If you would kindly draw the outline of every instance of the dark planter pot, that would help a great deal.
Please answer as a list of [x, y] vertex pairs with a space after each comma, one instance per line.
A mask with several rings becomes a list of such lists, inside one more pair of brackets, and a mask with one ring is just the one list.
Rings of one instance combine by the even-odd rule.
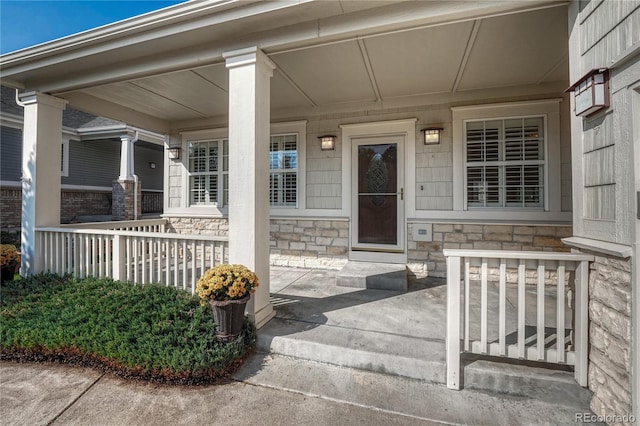
[[242, 299], [221, 301], [210, 300], [209, 302], [213, 310], [214, 320], [216, 324], [215, 334], [220, 341], [224, 342], [228, 342], [233, 340], [241, 333], [244, 321], [244, 314], [246, 305], [250, 298], [250, 295], [248, 295]]
[[14, 276], [16, 268], [16, 264], [14, 263], [12, 264], [4, 265], [0, 267], [0, 284], [4, 285], [4, 283], [9, 281], [13, 281]]

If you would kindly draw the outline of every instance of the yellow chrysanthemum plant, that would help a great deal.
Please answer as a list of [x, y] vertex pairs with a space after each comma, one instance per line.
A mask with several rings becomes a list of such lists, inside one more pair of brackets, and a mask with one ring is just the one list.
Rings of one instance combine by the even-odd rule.
[[15, 245], [9, 244], [0, 244], [0, 266], [10, 265], [14, 265], [20, 262], [20, 255]]
[[196, 288], [196, 292], [203, 302], [206, 303], [211, 300], [220, 301], [241, 299], [255, 292], [255, 288], [259, 286], [259, 280], [255, 273], [245, 266], [237, 264], [223, 264], [214, 267], [208, 270], [199, 278]]

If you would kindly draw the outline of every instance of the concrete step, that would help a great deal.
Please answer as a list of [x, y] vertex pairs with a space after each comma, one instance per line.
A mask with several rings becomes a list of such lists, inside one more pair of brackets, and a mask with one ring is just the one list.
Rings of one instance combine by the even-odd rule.
[[337, 277], [336, 285], [344, 287], [390, 290], [407, 292], [407, 269], [405, 264], [377, 263], [350, 261], [337, 273]]
[[391, 375], [353, 369], [277, 355], [257, 353], [248, 359], [238, 372], [234, 375], [234, 379], [257, 386], [284, 390], [305, 395], [401, 415], [415, 420], [415, 424], [530, 425], [551, 424], [575, 424], [576, 413], [589, 412], [588, 402], [579, 405], [569, 404], [562, 394], [555, 394], [551, 388], [549, 401], [528, 398], [489, 394], [467, 389], [456, 391], [448, 389], [443, 385]]
[[[446, 377], [445, 341], [426, 339], [409, 336], [371, 331], [278, 318], [274, 318], [258, 332], [257, 347], [259, 351], [316, 362], [418, 380], [444, 386]], [[554, 403], [556, 398], [561, 398], [564, 404], [578, 408], [589, 405], [590, 392], [576, 384], [571, 371], [543, 368], [538, 364], [521, 365], [517, 363], [498, 361], [467, 354], [462, 357], [464, 389], [496, 394], [529, 398]]]
[[399, 335], [291, 320], [274, 318], [258, 332], [257, 350], [336, 365], [412, 378], [432, 382], [444, 383], [445, 347], [444, 342]]

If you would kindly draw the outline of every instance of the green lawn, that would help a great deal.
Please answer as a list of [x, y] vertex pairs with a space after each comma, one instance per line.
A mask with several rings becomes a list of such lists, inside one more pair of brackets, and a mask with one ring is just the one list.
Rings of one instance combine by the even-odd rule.
[[157, 285], [138, 286], [105, 279], [88, 278], [79, 280], [47, 274], [8, 283], [0, 289], [0, 359], [53, 360], [93, 366], [124, 376], [184, 384], [211, 383], [229, 376], [255, 343], [255, 330], [247, 320], [241, 335], [235, 341], [224, 344], [219, 342], [214, 335], [213, 315], [209, 306], [201, 306], [198, 298], [180, 290]]

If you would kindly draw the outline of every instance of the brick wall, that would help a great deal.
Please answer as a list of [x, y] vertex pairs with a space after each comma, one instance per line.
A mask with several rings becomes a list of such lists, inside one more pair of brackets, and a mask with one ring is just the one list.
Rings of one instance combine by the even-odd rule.
[[[139, 180], [136, 187], [135, 181], [121, 180], [117, 180], [113, 182], [112, 202], [112, 212], [113, 220], [132, 220], [136, 217], [140, 218], [141, 214], [142, 196], [142, 184]], [[137, 192], [135, 211], [134, 210], [134, 187]]]
[[593, 393], [591, 408], [594, 413], [601, 416], [628, 416], [631, 412], [631, 284], [631, 261], [622, 259], [597, 255], [591, 266], [589, 281], [589, 388]]
[[[61, 192], [61, 223], [71, 223], [77, 216], [90, 215], [111, 215], [111, 192], [68, 190], [63, 189]], [[4, 229], [11, 228], [18, 228], [21, 224], [21, 212], [22, 198], [21, 189], [16, 187], [2, 187], [0, 190], [0, 227]]]
[[443, 249], [467, 249], [533, 251], [570, 251], [567, 247], [563, 246], [561, 239], [572, 235], [572, 226], [501, 225], [459, 224], [433, 223], [432, 227], [433, 235], [432, 241], [428, 242], [413, 240], [412, 229], [419, 224], [410, 224], [408, 235], [408, 265], [410, 270], [418, 276], [446, 277], [446, 260], [443, 254]]
[[74, 191], [63, 190], [61, 193], [61, 223], [69, 223], [74, 221], [76, 217], [80, 216], [97, 215], [111, 215], [111, 192]]
[[20, 227], [21, 221], [21, 189], [12, 187], [2, 187], [0, 190], [0, 227], [3, 229]]

